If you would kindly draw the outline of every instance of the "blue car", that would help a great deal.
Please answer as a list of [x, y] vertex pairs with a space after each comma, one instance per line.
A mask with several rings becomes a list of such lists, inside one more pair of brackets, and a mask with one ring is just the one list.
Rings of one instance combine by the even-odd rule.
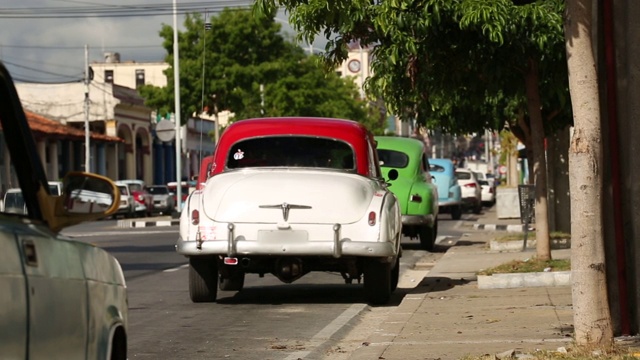
[[463, 210], [463, 203], [460, 185], [459, 187], [455, 173], [455, 164], [449, 159], [435, 159], [429, 159], [430, 169], [430, 174], [433, 176], [435, 184], [437, 185], [439, 198], [438, 200], [439, 210], [440, 213], [450, 213], [453, 220], [460, 220]]

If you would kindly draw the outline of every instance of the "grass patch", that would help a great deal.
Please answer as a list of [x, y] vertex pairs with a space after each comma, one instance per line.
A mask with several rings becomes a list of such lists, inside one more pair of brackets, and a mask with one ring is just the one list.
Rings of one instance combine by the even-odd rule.
[[[524, 240], [524, 232], [511, 232], [511, 233], [495, 238], [495, 241], [502, 242], [518, 240]], [[571, 234], [563, 232], [550, 232], [550, 240], [571, 239]], [[528, 231], [527, 234], [527, 240], [535, 239], [536, 235], [535, 231]]]
[[487, 275], [511, 273], [522, 273], [539, 272], [552, 271], [569, 271], [571, 268], [569, 259], [554, 259], [545, 261], [535, 258], [531, 258], [526, 260], [514, 260], [504, 264], [499, 265], [495, 267], [479, 271], [477, 275]]

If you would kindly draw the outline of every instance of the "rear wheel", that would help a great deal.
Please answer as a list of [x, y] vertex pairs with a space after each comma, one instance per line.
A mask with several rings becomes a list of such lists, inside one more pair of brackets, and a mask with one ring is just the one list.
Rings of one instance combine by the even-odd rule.
[[462, 206], [460, 205], [458, 205], [451, 208], [451, 216], [453, 220], [460, 220], [462, 215]]
[[482, 211], [482, 203], [479, 199], [475, 205], [473, 211], [474, 214], [480, 214]]
[[436, 231], [435, 227], [435, 223], [434, 226], [430, 227], [428, 226], [424, 226], [420, 227], [419, 232], [419, 237], [421, 248], [428, 251], [433, 251], [435, 243], [435, 237]]
[[216, 300], [217, 295], [218, 269], [215, 259], [204, 257], [191, 257], [189, 260], [189, 289], [190, 297], [193, 302], [212, 302]]
[[245, 278], [245, 273], [242, 271], [233, 269], [235, 270], [230, 270], [225, 274], [220, 273], [219, 284], [219, 290], [226, 291], [241, 291], [243, 287]]
[[373, 305], [382, 305], [387, 303], [391, 296], [391, 283], [392, 277], [391, 264], [387, 263], [382, 263], [375, 260], [371, 260], [366, 263], [364, 271], [364, 290], [368, 302]]

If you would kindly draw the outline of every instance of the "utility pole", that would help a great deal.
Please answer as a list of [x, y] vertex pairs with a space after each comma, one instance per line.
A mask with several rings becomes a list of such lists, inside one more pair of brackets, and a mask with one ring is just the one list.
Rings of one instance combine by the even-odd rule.
[[90, 172], [90, 138], [89, 115], [89, 108], [90, 104], [89, 93], [89, 86], [90, 80], [88, 60], [88, 46], [86, 43], [85, 48], [85, 64], [84, 79], [85, 89], [84, 104], [85, 126], [85, 171]]
[[173, 0], [173, 41], [174, 63], [174, 82], [175, 112], [175, 141], [176, 163], [176, 179], [177, 183], [176, 192], [176, 208], [179, 214], [182, 209], [182, 201], [181, 166], [181, 135], [181, 120], [180, 115], [181, 109], [180, 100], [179, 55], [177, 11], [176, 6], [176, 0]]

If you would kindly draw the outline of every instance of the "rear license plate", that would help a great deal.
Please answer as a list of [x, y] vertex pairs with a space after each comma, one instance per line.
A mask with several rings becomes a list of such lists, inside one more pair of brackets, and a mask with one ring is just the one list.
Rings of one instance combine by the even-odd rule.
[[287, 243], [288, 242], [301, 242], [308, 241], [308, 232], [305, 230], [258, 230], [258, 241], [263, 242], [272, 242], [276, 243], [281, 242]]

